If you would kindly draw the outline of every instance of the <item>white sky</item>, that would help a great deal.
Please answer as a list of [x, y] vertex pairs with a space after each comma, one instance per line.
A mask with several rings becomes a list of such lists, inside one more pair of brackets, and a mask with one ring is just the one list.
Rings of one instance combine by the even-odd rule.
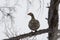
[[[29, 1], [33, 1], [31, 6], [30, 4], [29, 6], [28, 4], [29, 8], [27, 13], [27, 0], [20, 0], [18, 1], [18, 5], [14, 5], [15, 2], [16, 4], [15, 0], [11, 0], [9, 5], [9, 2], [7, 5], [6, 3], [5, 0], [0, 0], [0, 7], [8, 5], [8, 6], [12, 7], [13, 6], [17, 7], [15, 9], [17, 10], [12, 14], [15, 18], [14, 17], [15, 24], [14, 25], [14, 29], [17, 33], [18, 35], [21, 34], [28, 33], [32, 31], [28, 28], [28, 23], [31, 18], [31, 17], [27, 15], [29, 11], [30, 12], [34, 12], [33, 13], [36, 19], [38, 19], [40, 23], [40, 27], [39, 30], [43, 29], [47, 29], [48, 27], [47, 21], [48, 20], [44, 19], [48, 17], [48, 8], [45, 7], [49, 6], [50, 1], [48, 0], [44, 0], [44, 2], [41, 0], [43, 2], [39, 3], [39, 0], [31, 0]], [[7, 38], [4, 33], [4, 29], [5, 31], [4, 27], [5, 28], [3, 23], [0, 23], [0, 40], [5, 39], [3, 38]], [[37, 40], [48, 40], [47, 37], [48, 37], [48, 33], [43, 33], [45, 34], [37, 35]], [[41, 7], [39, 11], [38, 9], [40, 5], [41, 5]], [[1, 16], [2, 18], [2, 14], [0, 14], [1, 15], [0, 18]], [[60, 13], [60, 11], [58, 12]], [[48, 4], [47, 5], [47, 3], [48, 3]], [[59, 9], [60, 9], [60, 8], [59, 7]], [[1, 18], [0, 19], [1, 21]], [[7, 17], [7, 19], [8, 19], [8, 18]], [[7, 23], [7, 22], [6, 21], [6, 23]], [[60, 23], [59, 22], [59, 24], [60, 24]], [[6, 4], [6, 5], [5, 5], [5, 4]], [[59, 14], [59, 15], [60, 15], [60, 14]]]

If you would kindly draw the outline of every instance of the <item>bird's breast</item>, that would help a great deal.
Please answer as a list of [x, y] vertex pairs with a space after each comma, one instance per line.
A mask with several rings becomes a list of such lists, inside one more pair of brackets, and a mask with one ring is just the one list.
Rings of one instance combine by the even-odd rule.
[[40, 26], [39, 21], [35, 20], [30, 20], [29, 24], [29, 28], [32, 30], [37, 30], [39, 27]]

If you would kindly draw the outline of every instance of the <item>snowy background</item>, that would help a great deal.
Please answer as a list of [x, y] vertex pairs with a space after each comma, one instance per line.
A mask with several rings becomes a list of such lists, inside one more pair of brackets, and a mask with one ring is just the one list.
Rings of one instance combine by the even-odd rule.
[[[28, 23], [31, 18], [31, 17], [27, 15], [29, 12], [32, 12], [37, 20], [38, 19], [40, 23], [40, 28], [38, 30], [47, 29], [48, 28], [48, 23], [47, 23], [47, 20], [45, 18], [48, 18], [48, 11], [49, 9], [45, 7], [47, 7], [50, 6], [50, 0], [30, 0], [28, 1], [28, 0], [0, 0], [0, 8], [2, 8], [2, 7], [15, 7], [15, 11], [14, 12], [12, 12], [12, 15], [14, 17], [14, 23], [13, 23], [13, 27], [12, 27], [17, 35], [24, 34], [24, 33], [28, 33], [32, 31], [29, 29], [29, 27], [28, 27]], [[4, 22], [2, 22], [2, 17], [3, 17], [3, 14], [0, 12], [0, 40], [6, 39], [5, 38], [9, 38], [5, 35], [4, 31], [5, 32], [5, 25]], [[38, 35], [36, 36], [37, 39], [36, 40], [48, 40], [48, 33], [44, 33], [44, 34]], [[9, 24], [9, 26], [8, 27], [11, 26], [11, 24], [9, 24], [11, 22], [9, 17], [6, 17], [6, 19], [3, 19], [6, 20], [5, 22], [8, 25]], [[9, 12], [8, 9], [6, 9], [6, 12]], [[60, 13], [60, 7], [58, 12]], [[59, 17], [59, 20], [60, 20], [60, 17]], [[60, 24], [60, 21], [59, 21], [59, 24]], [[59, 28], [60, 28], [60, 25], [59, 25]], [[7, 20], [9, 20], [7, 21]], [[31, 3], [30, 3], [31, 2]], [[6, 14], [6, 13], [5, 14]], [[60, 15], [60, 14], [59, 14]]]

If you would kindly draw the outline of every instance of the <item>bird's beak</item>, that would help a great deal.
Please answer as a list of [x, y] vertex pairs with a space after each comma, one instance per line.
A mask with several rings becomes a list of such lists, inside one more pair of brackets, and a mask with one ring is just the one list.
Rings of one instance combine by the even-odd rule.
[[31, 14], [26, 14], [29, 15]]

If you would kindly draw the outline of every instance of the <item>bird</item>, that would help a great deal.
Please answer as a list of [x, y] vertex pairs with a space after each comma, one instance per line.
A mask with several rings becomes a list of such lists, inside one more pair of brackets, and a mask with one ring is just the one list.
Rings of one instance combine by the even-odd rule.
[[29, 22], [28, 26], [32, 32], [33, 30], [35, 33], [40, 26], [40, 24], [38, 20], [36, 19], [35, 18], [32, 12], [28, 13], [29, 16], [31, 16], [31, 20]]

